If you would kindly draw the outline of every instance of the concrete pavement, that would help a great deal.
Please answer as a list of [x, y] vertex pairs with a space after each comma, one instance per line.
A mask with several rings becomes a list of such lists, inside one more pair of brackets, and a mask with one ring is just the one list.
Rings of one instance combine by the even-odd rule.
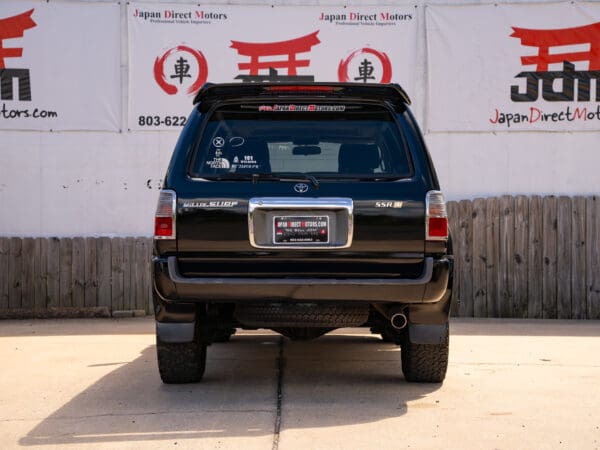
[[[206, 377], [201, 384], [172, 386], [161, 384], [156, 366], [152, 319], [17, 321], [0, 321], [0, 447], [4, 449], [37, 446], [45, 448], [115, 448], [274, 449], [296, 449], [495, 448], [514, 449], [549, 448], [600, 449], [600, 322], [485, 320], [453, 320], [449, 371], [444, 385], [408, 384], [402, 378], [399, 349], [368, 334], [364, 329], [342, 329], [311, 342], [292, 342], [266, 330], [239, 333], [227, 344], [215, 344], [209, 348]], [[278, 384], [281, 388], [281, 409], [277, 408]], [[280, 434], [274, 434], [278, 420], [281, 424]]]

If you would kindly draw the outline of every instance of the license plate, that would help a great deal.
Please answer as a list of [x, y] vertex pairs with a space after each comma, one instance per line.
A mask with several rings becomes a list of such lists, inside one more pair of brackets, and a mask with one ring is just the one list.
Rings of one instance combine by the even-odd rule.
[[329, 243], [329, 216], [275, 216], [273, 219], [273, 240], [274, 244]]

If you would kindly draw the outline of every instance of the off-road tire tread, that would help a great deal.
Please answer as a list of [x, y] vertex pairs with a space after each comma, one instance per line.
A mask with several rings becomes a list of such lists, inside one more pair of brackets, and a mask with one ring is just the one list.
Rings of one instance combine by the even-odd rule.
[[251, 304], [236, 308], [235, 316], [243, 325], [271, 328], [302, 328], [307, 327], [328, 328], [355, 327], [363, 325], [368, 319], [369, 311], [369, 304], [311, 304], [293, 303], [283, 304]]
[[204, 374], [206, 363], [206, 344], [201, 342], [181, 343], [167, 343], [161, 342], [157, 337], [157, 354], [160, 377], [164, 383], [169, 384], [192, 383], [200, 381]]
[[449, 350], [449, 341], [448, 324], [446, 324], [446, 335], [445, 342], [438, 344], [416, 344], [409, 341], [407, 332], [401, 344], [401, 351], [402, 369], [406, 380], [410, 382], [416, 382], [439, 383], [443, 382], [447, 371]]

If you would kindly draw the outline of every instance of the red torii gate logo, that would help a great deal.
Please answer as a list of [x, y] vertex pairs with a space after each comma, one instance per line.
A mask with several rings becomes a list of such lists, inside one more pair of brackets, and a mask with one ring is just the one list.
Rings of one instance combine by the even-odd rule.
[[[236, 41], [231, 41], [231, 48], [236, 49], [239, 55], [251, 57], [249, 62], [238, 63], [238, 70], [248, 70], [248, 75], [240, 74], [234, 78], [247, 82], [282, 81], [314, 81], [314, 75], [298, 75], [298, 68], [310, 66], [310, 59], [297, 59], [297, 54], [309, 52], [312, 47], [320, 43], [317, 35], [319, 30], [310, 34], [290, 40], [267, 43], [252, 43]], [[287, 75], [280, 75], [277, 69], [287, 69]], [[278, 56], [283, 58], [271, 60], [261, 60], [261, 58], [274, 57]], [[260, 70], [268, 70], [268, 74], [261, 74]]]
[[[569, 28], [544, 30], [513, 27], [512, 37], [519, 38], [522, 45], [530, 47], [538, 47], [538, 55], [521, 56], [521, 64], [526, 65], [535, 65], [537, 71], [522, 72], [515, 76], [527, 79], [526, 93], [519, 93], [519, 86], [511, 86], [511, 99], [516, 102], [531, 102], [537, 100], [540, 81], [542, 85], [542, 98], [547, 101], [575, 101], [575, 86], [577, 86], [577, 101], [590, 101], [591, 80], [596, 79], [596, 101], [600, 101], [600, 22], [587, 25]], [[551, 52], [552, 48], [577, 45], [589, 45], [589, 50], [558, 52]], [[576, 71], [573, 62], [589, 62], [589, 67], [587, 71]], [[563, 63], [563, 71], [549, 71], [549, 64]], [[561, 90], [556, 91], [553, 86], [553, 81], [560, 78], [563, 84]]]
[[0, 20], [0, 100], [13, 100], [12, 78], [17, 78], [19, 87], [19, 100], [26, 101], [31, 101], [31, 95], [29, 69], [7, 69], [5, 63], [5, 58], [17, 58], [22, 57], [23, 49], [18, 47], [6, 48], [3, 45], [3, 40], [23, 37], [25, 30], [33, 28], [37, 25], [31, 17], [35, 9], [32, 9], [21, 14], [6, 18]]

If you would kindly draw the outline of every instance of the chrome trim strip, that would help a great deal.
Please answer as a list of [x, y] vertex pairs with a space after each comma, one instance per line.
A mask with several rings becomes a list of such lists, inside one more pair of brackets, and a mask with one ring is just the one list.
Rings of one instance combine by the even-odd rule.
[[[249, 238], [251, 246], [262, 249], [280, 249], [284, 250], [291, 249], [308, 249], [312, 250], [321, 249], [339, 249], [348, 248], [352, 245], [354, 224], [353, 215], [353, 199], [345, 198], [332, 197], [310, 198], [286, 197], [258, 197], [249, 199], [248, 206], [248, 222]], [[288, 209], [299, 210], [311, 209], [329, 211], [346, 210], [348, 214], [348, 235], [346, 243], [342, 245], [290, 245], [286, 246], [272, 245], [260, 245], [256, 243], [254, 228], [254, 214], [257, 209], [282, 210]]]
[[381, 287], [388, 286], [401, 286], [422, 285], [428, 283], [431, 279], [433, 272], [434, 261], [433, 257], [429, 257], [425, 258], [423, 270], [420, 276], [414, 279], [392, 279], [370, 278], [366, 279], [362, 278], [349, 279], [323, 278], [240, 278], [242, 277], [228, 278], [209, 277], [203, 278], [190, 278], [182, 276], [179, 271], [176, 256], [167, 257], [167, 261], [170, 279], [175, 283], [202, 285], [281, 285], [314, 285], [321, 286], [350, 285], [375, 286]]

